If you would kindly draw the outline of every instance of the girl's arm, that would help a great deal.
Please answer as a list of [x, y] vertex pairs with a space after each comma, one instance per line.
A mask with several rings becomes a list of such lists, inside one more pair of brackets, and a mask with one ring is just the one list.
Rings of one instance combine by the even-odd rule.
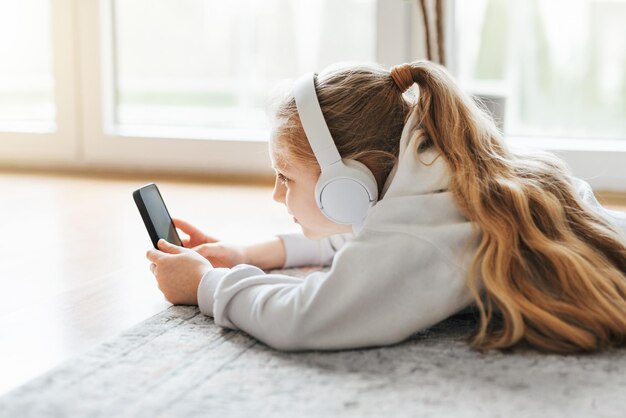
[[309, 266], [327, 266], [331, 264], [336, 253], [349, 241], [355, 236], [352, 234], [340, 234], [316, 240], [310, 239], [298, 232], [293, 234], [285, 234], [277, 236], [282, 240], [285, 254], [284, 263], [281, 267], [286, 268]]
[[341, 234], [317, 240], [308, 239], [302, 234], [283, 234], [266, 241], [246, 246], [243, 249], [243, 263], [259, 267], [263, 270], [309, 266], [329, 266], [335, 254], [342, 246], [352, 238], [353, 234]]
[[[466, 272], [461, 270], [453, 263], [442, 259], [446, 255], [429, 243], [418, 240], [406, 234], [394, 235], [392, 252], [400, 252], [399, 256], [389, 257], [388, 241], [378, 241], [379, 233], [374, 233], [362, 241], [358, 238], [339, 251], [330, 272], [315, 272], [304, 279], [278, 274], [266, 274], [258, 268], [248, 265], [239, 265], [232, 269], [213, 269], [204, 275], [198, 289], [198, 304], [203, 314], [215, 317], [215, 323], [221, 326], [244, 331], [274, 348], [286, 350], [354, 348], [389, 344], [401, 341], [420, 329], [433, 325], [470, 304], [472, 299], [465, 285]], [[472, 230], [467, 226], [467, 234]]]
[[283, 267], [285, 264], [285, 245], [283, 244], [283, 240], [278, 237], [275, 237], [267, 241], [246, 246], [243, 250], [243, 255], [244, 263], [256, 266], [264, 270], [278, 269]]
[[238, 245], [216, 240], [198, 245], [191, 248], [207, 259], [215, 267], [223, 267], [230, 268], [240, 264], [249, 264], [265, 270], [306, 266], [325, 266], [330, 264], [336, 252], [351, 238], [352, 234], [339, 235], [317, 240], [311, 240], [300, 234], [290, 234], [275, 237], [265, 241], [249, 245]]

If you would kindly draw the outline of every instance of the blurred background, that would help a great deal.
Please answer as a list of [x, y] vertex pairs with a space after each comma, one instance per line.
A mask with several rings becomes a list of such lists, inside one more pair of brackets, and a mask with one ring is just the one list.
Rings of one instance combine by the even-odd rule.
[[[83, 167], [243, 175], [268, 175], [266, 150], [269, 122], [266, 107], [277, 87], [304, 72], [317, 71], [339, 61], [377, 62], [389, 66], [425, 57], [423, 22], [418, 0], [235, 0], [226, 2], [214, 0], [0, 0], [0, 164], [7, 166]], [[474, 94], [503, 98], [505, 135], [513, 142], [535, 145], [561, 152], [577, 174], [589, 178], [594, 186], [619, 190], [626, 181], [626, 78], [626, 0], [476, 0], [442, 2], [447, 66], [465, 89]]]

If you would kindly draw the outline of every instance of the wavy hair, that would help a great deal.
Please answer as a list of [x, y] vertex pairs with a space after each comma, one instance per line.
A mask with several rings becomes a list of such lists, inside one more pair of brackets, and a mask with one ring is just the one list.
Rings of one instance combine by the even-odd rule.
[[[342, 157], [356, 159], [367, 165], [376, 177], [380, 188], [397, 160], [401, 132], [410, 112], [416, 111], [427, 140], [418, 147], [418, 152], [434, 147], [447, 164], [450, 172], [449, 190], [464, 215], [478, 227], [481, 233], [480, 243], [472, 262], [467, 284], [475, 299], [480, 317], [479, 326], [471, 338], [472, 347], [481, 349], [506, 348], [525, 342], [541, 350], [563, 353], [597, 350], [626, 343], [626, 244], [609, 223], [584, 204], [574, 188], [572, 178], [565, 165], [557, 158], [547, 153], [526, 154], [509, 150], [490, 116], [466, 94], [458, 88], [454, 80], [443, 67], [427, 61], [418, 61], [407, 65], [418, 91], [409, 104], [388, 71], [379, 66], [354, 66], [332, 69], [318, 76], [317, 93], [324, 116]], [[287, 94], [275, 105], [277, 149], [310, 166], [319, 168], [300, 124], [293, 96]], [[407, 94], [416, 89], [412, 85]]]

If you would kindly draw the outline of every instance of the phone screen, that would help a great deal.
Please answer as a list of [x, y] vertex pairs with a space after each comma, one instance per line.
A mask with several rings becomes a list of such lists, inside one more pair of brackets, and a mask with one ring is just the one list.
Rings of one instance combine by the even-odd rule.
[[180, 240], [170, 216], [162, 198], [157, 188], [154, 184], [152, 184], [140, 189], [141, 196], [146, 210], [154, 228], [157, 236], [175, 245], [182, 246], [182, 242]]

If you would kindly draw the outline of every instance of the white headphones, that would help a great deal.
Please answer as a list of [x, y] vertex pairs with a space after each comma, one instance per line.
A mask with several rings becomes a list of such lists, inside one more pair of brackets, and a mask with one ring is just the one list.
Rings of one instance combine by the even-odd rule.
[[315, 82], [316, 74], [310, 73], [304, 75], [295, 81], [293, 91], [299, 116], [307, 138], [321, 169], [321, 174], [316, 185], [315, 191], [317, 204], [326, 217], [338, 224], [352, 224], [359, 225], [365, 219], [368, 209], [376, 203], [378, 196], [378, 189], [375, 177], [365, 165], [357, 161], [348, 159], [342, 160], [325, 121], [316, 93]]

